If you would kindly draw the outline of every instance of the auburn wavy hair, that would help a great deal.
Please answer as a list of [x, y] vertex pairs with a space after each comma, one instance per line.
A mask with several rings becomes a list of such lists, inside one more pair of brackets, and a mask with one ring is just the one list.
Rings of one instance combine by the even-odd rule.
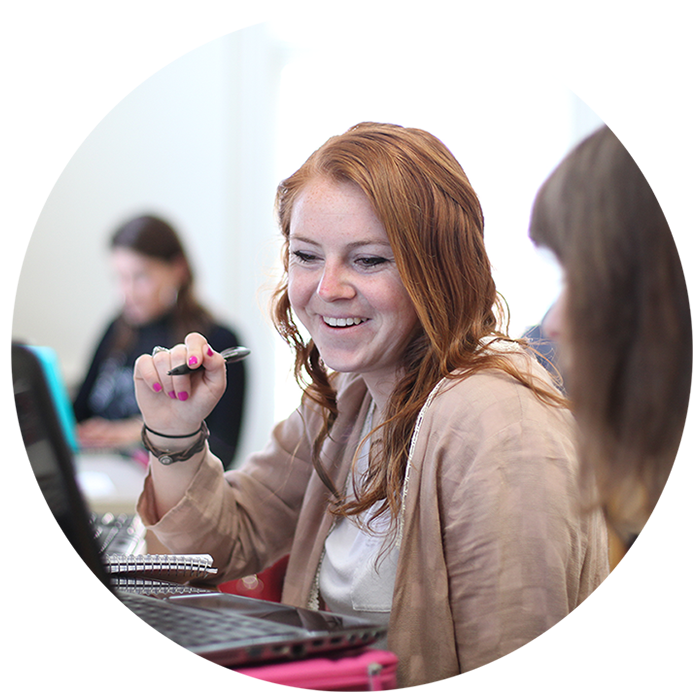
[[539, 190], [531, 214], [530, 235], [535, 243], [553, 250], [565, 272], [567, 291], [565, 310], [567, 358], [566, 386], [581, 429], [580, 442], [584, 487], [597, 486], [598, 499], [614, 529], [627, 544], [651, 513], [669, 476], [680, 442], [689, 402], [692, 362], [691, 311], [681, 263], [667, 220], [648, 182], [628, 151], [609, 128], [603, 127], [589, 136], [565, 158]]
[[[394, 520], [400, 511], [401, 493], [413, 429], [420, 410], [440, 379], [464, 377], [484, 368], [500, 368], [546, 399], [560, 404], [564, 401], [551, 392], [540, 389], [513, 366], [509, 359], [484, 348], [484, 337], [510, 340], [499, 328], [506, 316], [495, 285], [484, 243], [484, 220], [480, 203], [462, 167], [441, 140], [423, 130], [366, 121], [327, 141], [292, 175], [279, 184], [276, 199], [278, 219], [284, 239], [282, 254], [284, 274], [272, 300], [274, 326], [295, 352], [295, 375], [307, 398], [322, 407], [325, 423], [314, 444], [314, 467], [335, 498], [331, 511], [344, 515], [355, 515], [374, 507], [373, 518], [389, 510]], [[292, 211], [296, 200], [310, 182], [321, 178], [340, 183], [354, 183], [365, 193], [387, 233], [399, 273], [417, 313], [421, 327], [403, 355], [402, 375], [388, 402], [384, 420], [371, 434], [382, 428], [378, 443], [372, 445], [369, 469], [353, 500], [347, 498], [331, 483], [319, 459], [320, 448], [331, 431], [338, 412], [332, 374], [325, 367], [313, 340], [305, 341], [296, 326], [288, 294], [288, 249]]]

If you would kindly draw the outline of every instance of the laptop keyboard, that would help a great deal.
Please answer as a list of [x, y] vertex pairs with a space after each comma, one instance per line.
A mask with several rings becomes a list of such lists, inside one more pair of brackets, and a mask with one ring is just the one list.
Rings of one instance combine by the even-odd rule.
[[138, 515], [121, 514], [115, 515], [111, 513], [98, 514], [93, 512], [90, 516], [95, 538], [100, 553], [108, 553], [128, 555], [138, 553], [144, 544], [145, 529]]
[[174, 605], [161, 600], [119, 591], [118, 598], [135, 614], [166, 637], [186, 648], [194, 650], [218, 644], [223, 644], [236, 640], [268, 639], [276, 635], [287, 638], [291, 634], [300, 632], [296, 628], [269, 621], [255, 619], [230, 611], [223, 612], [201, 608], [186, 607], [181, 604]]
[[212, 593], [213, 590], [189, 585], [162, 581], [154, 579], [149, 579], [113, 576], [111, 580], [112, 586], [122, 592], [134, 593], [159, 598], [165, 598], [176, 595], [207, 594]]

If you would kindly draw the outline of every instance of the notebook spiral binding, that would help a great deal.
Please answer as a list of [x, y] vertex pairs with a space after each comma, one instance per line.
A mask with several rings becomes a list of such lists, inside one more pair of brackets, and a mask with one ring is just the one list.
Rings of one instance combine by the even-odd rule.
[[209, 555], [203, 554], [183, 555], [161, 554], [130, 555], [110, 554], [103, 556], [103, 560], [110, 574], [122, 577], [126, 576], [159, 579], [180, 583], [202, 579], [217, 573], [217, 569], [213, 567], [213, 558]]

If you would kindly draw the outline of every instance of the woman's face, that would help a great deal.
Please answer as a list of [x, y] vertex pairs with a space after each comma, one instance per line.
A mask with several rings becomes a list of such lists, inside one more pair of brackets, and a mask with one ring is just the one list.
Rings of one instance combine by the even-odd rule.
[[148, 257], [126, 248], [116, 247], [111, 254], [111, 260], [123, 301], [122, 312], [128, 322], [134, 325], [145, 324], [163, 315], [174, 305], [178, 291], [184, 279], [184, 269], [181, 262], [168, 262]]
[[568, 289], [565, 280], [563, 286], [557, 299], [549, 309], [542, 322], [542, 328], [546, 337], [556, 344], [558, 352], [558, 364], [564, 376], [570, 364], [571, 357], [570, 352], [570, 343], [568, 334], [567, 315]]
[[386, 231], [371, 207], [369, 200], [359, 187], [351, 183], [337, 183], [323, 179], [311, 180], [294, 204], [291, 217], [289, 247], [289, 298], [294, 312], [311, 336], [327, 366], [335, 371], [361, 373], [371, 390], [391, 391], [400, 360], [419, 323], [414, 307], [399, 275]]

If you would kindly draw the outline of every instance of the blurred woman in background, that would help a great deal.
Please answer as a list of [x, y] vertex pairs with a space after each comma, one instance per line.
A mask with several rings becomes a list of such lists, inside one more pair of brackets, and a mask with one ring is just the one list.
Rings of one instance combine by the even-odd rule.
[[[168, 223], [154, 216], [146, 215], [132, 219], [120, 227], [110, 240], [111, 263], [116, 275], [123, 302], [121, 312], [108, 326], [98, 345], [87, 373], [74, 401], [80, 444], [86, 447], [122, 448], [139, 444], [142, 421], [136, 401], [133, 380], [133, 369], [136, 357], [158, 345], [169, 345], [181, 342], [186, 334], [195, 331], [205, 335], [214, 348], [221, 350], [238, 344], [238, 338], [232, 330], [216, 322], [212, 316], [197, 300], [194, 293], [193, 272], [178, 235]], [[234, 458], [240, 433], [245, 391], [245, 371], [243, 363], [236, 363], [227, 368], [229, 384], [220, 401], [207, 420], [211, 433], [210, 444], [224, 465], [228, 466]]]

